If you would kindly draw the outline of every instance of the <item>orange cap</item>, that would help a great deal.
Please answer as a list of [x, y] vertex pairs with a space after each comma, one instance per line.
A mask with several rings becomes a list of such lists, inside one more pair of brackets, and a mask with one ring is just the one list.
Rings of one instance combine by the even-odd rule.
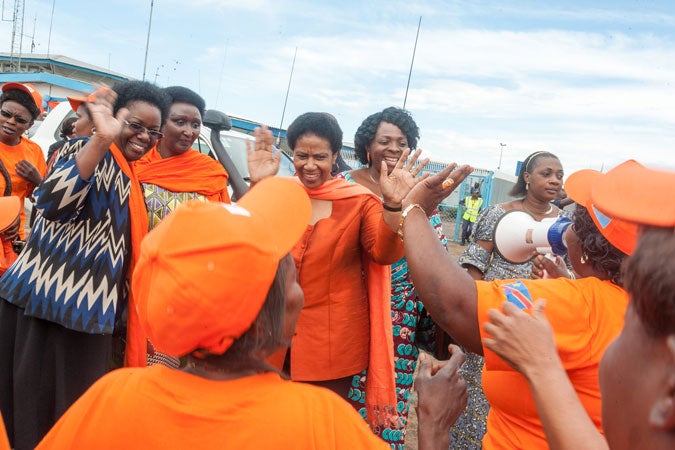
[[19, 198], [15, 196], [9, 196], [5, 197], [0, 197], [0, 233], [6, 229], [13, 224], [16, 219], [19, 215], [21, 207], [21, 204]]
[[137, 301], [140, 320], [152, 343], [159, 351], [180, 356], [202, 348], [216, 354], [223, 354], [234, 341], [250, 328], [265, 301], [280, 261], [298, 240], [307, 227], [311, 213], [310, 201], [303, 187], [291, 179], [272, 177], [259, 182], [236, 204], [193, 201], [181, 205], [149, 233], [142, 242], [140, 256], [133, 275], [132, 288]]
[[32, 97], [34, 102], [41, 114], [44, 110], [42, 106], [43, 99], [41, 94], [36, 90], [32, 84], [28, 83], [8, 82], [10, 83], [5, 83], [2, 87], [2, 92], [15, 89], [23, 91], [27, 93]]
[[86, 97], [67, 97], [68, 102], [70, 103], [71, 107], [74, 112], [78, 112], [77, 111], [80, 105], [88, 101]]
[[665, 227], [675, 227], [675, 203], [671, 196], [675, 190], [675, 172], [651, 169], [644, 166], [634, 160], [628, 160], [607, 172], [598, 183], [594, 184], [591, 196], [598, 209], [614, 217], [641, 224]]
[[632, 254], [636, 245], [638, 234], [638, 227], [636, 224], [603, 214], [595, 205], [591, 198], [591, 193], [594, 187], [604, 176], [601, 172], [590, 169], [584, 169], [571, 174], [568, 178], [565, 184], [565, 190], [569, 197], [587, 209], [596, 226], [603, 236], [615, 247], [624, 253], [628, 255]]

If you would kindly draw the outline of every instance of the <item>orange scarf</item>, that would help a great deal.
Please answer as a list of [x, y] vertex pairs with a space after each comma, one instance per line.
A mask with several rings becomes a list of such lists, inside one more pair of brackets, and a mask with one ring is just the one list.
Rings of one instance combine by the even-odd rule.
[[[131, 276], [140, 252], [140, 245], [143, 238], [148, 232], [148, 220], [144, 197], [139, 181], [134, 171], [116, 144], [112, 142], [110, 149], [112, 155], [124, 174], [130, 179], [130, 186], [129, 209], [131, 229], [131, 255], [130, 264], [126, 275], [131, 287]], [[127, 337], [125, 356], [125, 366], [131, 366], [146, 367], [147, 338], [140, 324], [132, 290], [130, 291], [128, 302]]]
[[[368, 422], [372, 428], [384, 425], [393, 428], [400, 428], [400, 422], [396, 407], [396, 396], [391, 309], [391, 275], [390, 266], [385, 266], [375, 263], [364, 250], [362, 256], [367, 282], [367, 293], [369, 301], [370, 331], [369, 360], [366, 375], [366, 388], [365, 403]], [[356, 183], [352, 183], [343, 179], [332, 179], [313, 189], [305, 188], [310, 198], [333, 201], [367, 194], [381, 203], [381, 199], [366, 188]], [[302, 185], [298, 177], [293, 178]]]
[[227, 186], [228, 175], [224, 168], [218, 162], [194, 149], [190, 149], [183, 154], [165, 158], [160, 155], [157, 144], [140, 159], [132, 164], [137, 175], [139, 181], [156, 185], [174, 192], [195, 192], [205, 196], [212, 201], [230, 202]]

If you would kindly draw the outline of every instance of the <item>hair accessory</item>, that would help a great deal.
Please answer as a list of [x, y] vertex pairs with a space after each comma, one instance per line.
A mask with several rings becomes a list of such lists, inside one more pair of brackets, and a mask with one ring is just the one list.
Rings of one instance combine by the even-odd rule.
[[418, 204], [409, 204], [403, 211], [400, 218], [399, 223], [397, 230], [397, 234], [403, 243], [404, 236], [403, 229], [405, 220], [410, 211], [415, 208], [419, 208], [426, 216], [426, 211]]
[[133, 274], [132, 287], [135, 293], [140, 321], [153, 345], [161, 352], [177, 356], [185, 355], [196, 349], [203, 349], [214, 354], [223, 354], [233, 342], [250, 328], [265, 301], [281, 260], [299, 239], [308, 225], [311, 214], [311, 204], [303, 187], [291, 179], [279, 177], [271, 177], [257, 183], [237, 204], [191, 201], [181, 205], [149, 233], [142, 242], [139, 260]]

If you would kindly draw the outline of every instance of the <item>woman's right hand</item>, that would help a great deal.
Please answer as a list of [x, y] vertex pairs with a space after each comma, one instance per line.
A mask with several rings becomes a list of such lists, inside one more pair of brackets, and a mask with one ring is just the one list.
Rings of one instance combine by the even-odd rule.
[[452, 163], [436, 174], [425, 179], [416, 184], [410, 191], [403, 200], [403, 208], [411, 204], [418, 204], [424, 209], [427, 215], [431, 215], [441, 201], [452, 193], [473, 170], [472, 166], [464, 165], [457, 167], [457, 163]]
[[275, 155], [273, 143], [274, 139], [272, 133], [265, 125], [258, 127], [254, 130], [255, 143], [252, 149], [250, 141], [246, 140], [247, 154], [247, 161], [250, 179], [250, 183], [254, 184], [265, 178], [276, 175], [279, 169], [280, 161], [279, 149]]
[[128, 115], [128, 109], [122, 108], [118, 111], [117, 118], [113, 114], [113, 108], [118, 95], [112, 89], [104, 87], [98, 89], [87, 98], [87, 107], [96, 131], [94, 137], [103, 141], [111, 142], [119, 136], [124, 125], [123, 121]]

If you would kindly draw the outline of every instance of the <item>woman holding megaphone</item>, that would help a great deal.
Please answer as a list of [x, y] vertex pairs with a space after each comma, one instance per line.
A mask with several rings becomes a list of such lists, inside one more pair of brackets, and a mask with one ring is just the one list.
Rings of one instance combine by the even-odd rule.
[[423, 212], [432, 210], [453, 189], [443, 189], [443, 182], [448, 176], [459, 179], [471, 168], [463, 167], [451, 173], [455, 166], [451, 166], [418, 184], [405, 198], [401, 230], [412, 277], [422, 300], [437, 323], [469, 351], [485, 356], [486, 362], [483, 372], [483, 387], [491, 407], [488, 417], [486, 434], [482, 443], [484, 449], [505, 448], [548, 449], [546, 437], [526, 380], [486, 347], [484, 341], [490, 337], [482, 327], [488, 320], [488, 311], [508, 302], [523, 310], [530, 310], [535, 299], [548, 298], [547, 315], [555, 331], [559, 354], [577, 394], [595, 425], [601, 430], [600, 399], [597, 372], [600, 359], [605, 349], [621, 329], [628, 297], [621, 285], [620, 267], [623, 260], [634, 249], [638, 228], [625, 222], [598, 216], [590, 200], [590, 184], [599, 171], [582, 171], [569, 177], [566, 187], [569, 195], [578, 203], [570, 226], [565, 230], [564, 239], [574, 271], [586, 277], [577, 279], [510, 280], [476, 281], [443, 251]]

